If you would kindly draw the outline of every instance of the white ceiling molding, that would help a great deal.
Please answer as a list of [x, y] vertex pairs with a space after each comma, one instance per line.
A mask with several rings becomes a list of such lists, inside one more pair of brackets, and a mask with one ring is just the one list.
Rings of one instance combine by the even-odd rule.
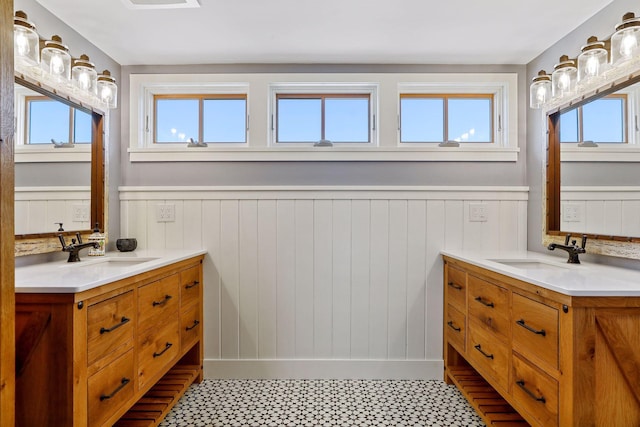
[[123, 4], [129, 9], [168, 9], [191, 8], [199, 8], [200, 6], [198, 0], [122, 0]]

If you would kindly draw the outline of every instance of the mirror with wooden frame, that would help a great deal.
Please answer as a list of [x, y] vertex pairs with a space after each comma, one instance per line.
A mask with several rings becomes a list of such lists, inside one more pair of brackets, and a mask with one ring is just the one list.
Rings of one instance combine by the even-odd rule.
[[[27, 153], [25, 161], [16, 165], [16, 203], [15, 256], [53, 252], [61, 250], [58, 234], [64, 235], [69, 242], [78, 232], [85, 237], [90, 234], [93, 224], [98, 223], [102, 230], [106, 226], [105, 209], [105, 199], [104, 112], [77, 102], [73, 98], [46, 90], [41, 84], [16, 76], [16, 115], [20, 125], [16, 127], [16, 157], [19, 152]], [[67, 160], [73, 158], [77, 159], [80, 153], [82, 161]], [[59, 231], [58, 223], [63, 223], [63, 231]]]
[[[588, 235], [587, 252], [598, 254], [640, 259], [640, 169], [632, 156], [619, 160], [640, 144], [640, 75], [636, 74], [623, 81], [608, 85], [589, 97], [579, 98], [568, 104], [547, 112], [547, 129], [548, 137], [546, 179], [546, 209], [544, 221], [543, 244], [564, 243], [566, 234], [571, 234], [579, 241], [582, 235]], [[617, 152], [618, 161], [607, 161], [607, 156]]]

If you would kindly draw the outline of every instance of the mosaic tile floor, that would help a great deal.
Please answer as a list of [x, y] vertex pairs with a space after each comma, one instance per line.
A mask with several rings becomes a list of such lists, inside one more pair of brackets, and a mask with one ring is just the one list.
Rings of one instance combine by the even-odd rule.
[[204, 380], [201, 384], [192, 386], [159, 427], [270, 426], [438, 426], [485, 427], [484, 423], [456, 388], [441, 381], [355, 380]]

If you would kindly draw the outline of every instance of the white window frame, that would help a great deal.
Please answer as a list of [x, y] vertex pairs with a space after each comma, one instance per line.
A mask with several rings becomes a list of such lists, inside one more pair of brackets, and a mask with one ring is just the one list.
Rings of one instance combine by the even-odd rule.
[[[462, 161], [480, 162], [484, 161], [513, 162], [518, 160], [518, 74], [514, 73], [284, 73], [208, 74], [130, 74], [129, 79], [129, 158], [131, 162], [222, 161]], [[400, 90], [432, 90], [441, 92], [446, 88], [467, 93], [475, 86], [481, 93], [489, 93], [488, 88], [499, 87], [504, 100], [501, 104], [504, 135], [500, 142], [481, 147], [476, 144], [465, 144], [458, 147], [440, 147], [436, 144], [399, 143], [398, 116]], [[208, 93], [218, 93], [225, 90], [229, 93], [247, 93], [247, 120], [251, 119], [246, 144], [211, 144], [207, 147], [190, 148], [180, 145], [154, 147], [146, 130], [147, 117], [153, 108], [153, 94]], [[366, 90], [371, 92], [370, 125], [375, 127], [370, 143], [341, 143], [328, 147], [316, 147], [311, 144], [275, 143], [275, 122], [272, 130], [271, 121], [275, 110], [276, 94], [288, 90], [292, 93], [313, 92], [338, 93], [348, 91], [362, 93]]]
[[600, 144], [596, 147], [579, 147], [577, 143], [560, 143], [561, 162], [636, 162], [640, 161], [640, 85], [637, 84], [615, 92], [617, 94], [627, 94], [627, 124], [629, 130], [627, 135], [628, 139], [627, 143]]
[[370, 141], [367, 143], [338, 143], [333, 145], [338, 147], [358, 149], [370, 149], [378, 146], [377, 118], [378, 103], [377, 99], [378, 85], [369, 83], [354, 83], [274, 83], [269, 85], [270, 101], [269, 117], [270, 123], [270, 128], [268, 146], [279, 149], [287, 147], [291, 148], [310, 147], [315, 143], [308, 142], [302, 143], [289, 142], [283, 143], [277, 142], [277, 95], [296, 94], [294, 95], [307, 94], [337, 95], [364, 94], [369, 95], [369, 129]]
[[[222, 148], [229, 147], [247, 147], [249, 143], [250, 124], [249, 119], [249, 100], [248, 85], [244, 83], [204, 83], [184, 82], [186, 83], [166, 84], [151, 84], [146, 86], [143, 95], [144, 99], [142, 115], [143, 119], [143, 125], [138, 127], [138, 134], [139, 148], [162, 151], [181, 149], [187, 146], [188, 141], [181, 143], [154, 143], [155, 111], [155, 95], [245, 95], [247, 105], [246, 114], [246, 142], [242, 143], [213, 143], [209, 144], [213, 150], [213, 146]], [[210, 148], [209, 147], [203, 148], [197, 148], [198, 150]]]
[[397, 117], [398, 123], [397, 136], [398, 146], [403, 147], [417, 146], [422, 147], [432, 147], [437, 144], [430, 142], [401, 142], [401, 95], [406, 94], [419, 94], [430, 95], [441, 94], [445, 95], [476, 94], [493, 95], [492, 118], [493, 142], [489, 143], [475, 142], [459, 143], [460, 148], [482, 148], [486, 149], [501, 148], [511, 148], [516, 135], [511, 135], [510, 130], [514, 128], [517, 133], [517, 122], [513, 123], [509, 120], [510, 114], [509, 86], [508, 82], [470, 82], [451, 84], [433, 82], [435, 83], [410, 83], [398, 85]]
[[30, 96], [44, 96], [21, 85], [14, 85], [14, 102], [15, 132], [14, 136], [15, 144], [15, 163], [70, 162], [91, 162], [91, 144], [76, 144], [71, 148], [56, 148], [51, 144], [26, 144], [26, 102], [26, 98]]

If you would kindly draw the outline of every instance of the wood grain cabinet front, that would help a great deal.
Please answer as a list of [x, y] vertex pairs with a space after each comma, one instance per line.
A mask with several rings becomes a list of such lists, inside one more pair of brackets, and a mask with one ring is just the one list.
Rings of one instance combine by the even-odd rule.
[[[640, 387], [637, 374], [640, 366], [640, 297], [594, 296], [569, 296], [450, 257], [445, 256], [444, 283], [444, 348], [445, 380], [457, 386], [488, 425], [510, 425], [542, 427], [638, 427], [640, 423]], [[463, 326], [466, 317], [466, 333]]]
[[[202, 380], [203, 345], [202, 334], [202, 256], [196, 256], [128, 278], [119, 280], [81, 293], [53, 294], [16, 294], [16, 427], [68, 427], [157, 426], [191, 384]], [[143, 404], [152, 398], [146, 396], [156, 385], [162, 389], [163, 398], [155, 403], [150, 413]]]
[[123, 294], [110, 298], [88, 307], [87, 312], [87, 334], [88, 338], [87, 349], [88, 364], [91, 365], [100, 359], [110, 355], [121, 353], [133, 345], [133, 336], [135, 321], [135, 305], [134, 292], [131, 290]]

